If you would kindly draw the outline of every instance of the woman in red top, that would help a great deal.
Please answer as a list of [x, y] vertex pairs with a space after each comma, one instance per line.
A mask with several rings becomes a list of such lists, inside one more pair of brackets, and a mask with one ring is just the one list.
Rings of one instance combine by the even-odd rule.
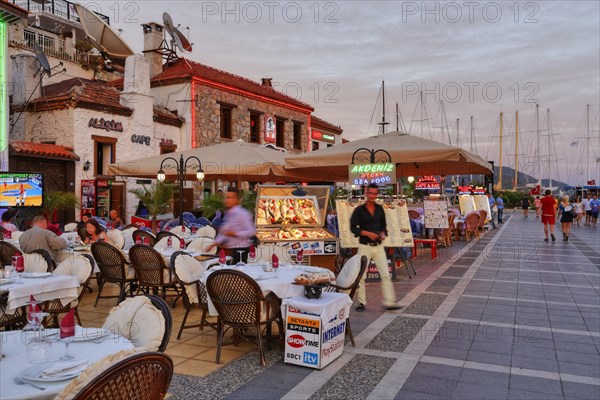
[[551, 190], [547, 189], [544, 194], [546, 195], [541, 200], [541, 208], [542, 218], [541, 220], [544, 227], [545, 238], [544, 241], [547, 242], [549, 241], [548, 234], [548, 225], [550, 228], [550, 232], [551, 238], [553, 242], [555, 241], [554, 230], [556, 210], [557, 201], [551, 196]]

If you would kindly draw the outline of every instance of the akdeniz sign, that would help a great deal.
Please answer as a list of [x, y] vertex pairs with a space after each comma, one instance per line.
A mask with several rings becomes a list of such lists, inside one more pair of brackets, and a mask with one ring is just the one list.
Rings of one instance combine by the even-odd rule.
[[396, 165], [393, 163], [376, 163], [372, 164], [351, 164], [349, 167], [349, 180], [350, 184], [359, 185], [367, 185], [372, 183], [385, 185], [396, 183]]

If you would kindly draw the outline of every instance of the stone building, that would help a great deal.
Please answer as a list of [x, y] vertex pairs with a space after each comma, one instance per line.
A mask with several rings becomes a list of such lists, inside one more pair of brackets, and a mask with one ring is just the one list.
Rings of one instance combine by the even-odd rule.
[[312, 143], [311, 150], [316, 150], [322, 148], [330, 147], [336, 144], [342, 143], [341, 135], [343, 131], [343, 129], [311, 114], [311, 133], [310, 135]]

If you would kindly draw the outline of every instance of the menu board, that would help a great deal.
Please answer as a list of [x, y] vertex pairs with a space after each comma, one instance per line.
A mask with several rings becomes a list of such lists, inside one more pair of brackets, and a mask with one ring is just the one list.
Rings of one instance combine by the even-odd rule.
[[428, 199], [424, 200], [424, 220], [425, 228], [430, 229], [446, 229], [449, 227], [448, 222], [448, 207], [446, 202], [444, 198], [434, 200]]
[[486, 211], [486, 220], [485, 222], [491, 221], [491, 211], [488, 197], [485, 195], [475, 195], [474, 198], [475, 205], [475, 209], [478, 210], [482, 209]]
[[[408, 209], [405, 200], [399, 199], [392, 200], [383, 202], [378, 200], [378, 204], [382, 205], [384, 209], [388, 231], [388, 236], [383, 242], [384, 247], [413, 247], [413, 241], [408, 214]], [[358, 238], [354, 236], [350, 228], [350, 219], [355, 209], [365, 201], [336, 200], [336, 208], [338, 219], [341, 247], [346, 248], [355, 248], [359, 246]]]
[[459, 195], [459, 202], [461, 214], [464, 216], [471, 212], [475, 211], [476, 210], [474, 197], [470, 195]]

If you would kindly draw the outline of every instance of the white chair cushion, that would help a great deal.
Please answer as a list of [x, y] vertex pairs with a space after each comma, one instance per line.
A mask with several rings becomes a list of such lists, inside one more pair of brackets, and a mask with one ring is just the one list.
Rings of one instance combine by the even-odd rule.
[[77, 229], [77, 225], [79, 225], [75, 222], [71, 222], [73, 223], [69, 223], [64, 226], [64, 232], [75, 232]]
[[25, 272], [46, 272], [48, 268], [48, 265], [45, 259], [41, 255], [36, 253], [30, 254], [23, 254], [24, 262]]
[[[352, 257], [345, 263], [336, 279], [336, 283], [338, 286], [347, 287], [351, 285], [356, 279], [360, 271], [360, 256], [357, 254]], [[349, 292], [348, 290], [343, 292]]]
[[107, 235], [111, 244], [117, 248], [121, 250], [124, 246], [125, 242], [125, 238], [120, 230], [109, 230], [108, 232], [107, 230]]
[[124, 238], [124, 242], [123, 249], [127, 250], [132, 247], [135, 244], [131, 234], [137, 229], [135, 228], [129, 228], [122, 231], [121, 232]]
[[[179, 278], [183, 281], [189, 283], [198, 281], [206, 269], [205, 265], [191, 256], [187, 255], [179, 255], [175, 260], [175, 270]], [[191, 303], [195, 304], [199, 303], [199, 297], [196, 285], [185, 285], [186, 293]]]
[[11, 237], [14, 242], [18, 243], [20, 236], [24, 233], [21, 231], [14, 231], [16, 232], [12, 232], [12, 236]]
[[185, 230], [185, 232], [182, 231], [182, 226], [178, 225], [170, 230], [170, 232], [181, 237], [191, 233], [190, 230], [190, 228], [186, 227]]
[[147, 351], [142, 348], [133, 348], [131, 349], [122, 350], [116, 353], [110, 354], [99, 360], [87, 368], [77, 377], [70, 382], [55, 398], [57, 400], [69, 400], [74, 398], [90, 381], [94, 379], [103, 372], [111, 367], [120, 361], [137, 353]]
[[103, 328], [128, 339], [133, 343], [135, 347], [143, 347], [148, 351], [157, 351], [162, 341], [165, 330], [165, 321], [161, 312], [152, 304], [150, 299], [144, 296], [138, 296], [133, 298], [127, 299], [111, 310], [104, 323]]
[[81, 255], [72, 255], [64, 260], [58, 265], [54, 271], [54, 274], [61, 275], [68, 275], [73, 276], [77, 278], [80, 284], [82, 284], [87, 280], [91, 273], [93, 267], [87, 258]]
[[[154, 245], [154, 249], [160, 252], [161, 251], [167, 249], [168, 237], [165, 237], [160, 240]], [[176, 245], [178, 249], [179, 243], [173, 243], [172, 246], [174, 246]], [[174, 239], [176, 238], [172, 238], [172, 240]]]
[[206, 254], [216, 254], [217, 250], [216, 246], [209, 251], [208, 249], [210, 245], [214, 244], [214, 239], [206, 237], [196, 239], [189, 243], [185, 250], [190, 251], [199, 251]]
[[212, 227], [207, 225], [207, 226], [202, 227], [197, 229], [197, 230], [195, 234], [200, 237], [204, 237], [213, 238], [213, 240], [216, 236], [216, 230]]

